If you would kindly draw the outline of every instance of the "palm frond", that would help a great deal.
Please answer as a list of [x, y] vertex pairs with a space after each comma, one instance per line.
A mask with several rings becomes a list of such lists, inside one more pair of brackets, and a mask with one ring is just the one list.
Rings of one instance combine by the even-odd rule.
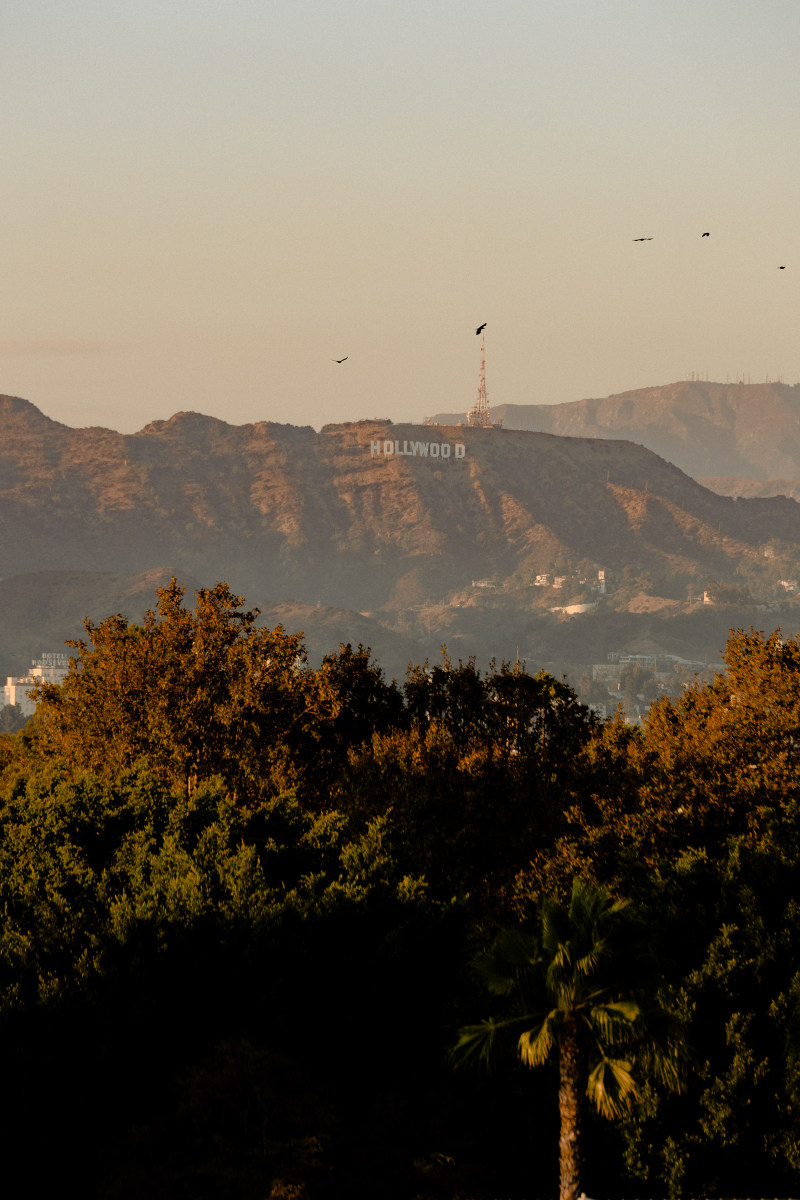
[[450, 1056], [456, 1066], [471, 1064], [481, 1064], [488, 1068], [491, 1064], [496, 1037], [498, 1030], [498, 1024], [493, 1018], [489, 1018], [476, 1025], [465, 1026], [460, 1029], [458, 1040], [450, 1052]]
[[555, 930], [551, 930], [548, 937], [546, 930], [543, 940], [548, 960], [545, 976], [545, 984], [549, 994], [559, 1007], [568, 1008], [572, 1006], [575, 993], [576, 979], [573, 963], [572, 947], [569, 939], [559, 940]]
[[633, 1100], [638, 1096], [638, 1090], [632, 1074], [632, 1063], [628, 1060], [608, 1058], [604, 1056], [597, 1064], [590, 1074], [587, 1085], [586, 1094], [595, 1105], [599, 1113], [608, 1118], [615, 1118], [630, 1110]]
[[600, 939], [595, 941], [583, 954], [576, 958], [574, 967], [576, 975], [582, 978], [588, 978], [594, 975], [598, 970], [602, 961], [606, 947], [604, 941]]
[[525, 982], [526, 976], [536, 968], [540, 960], [540, 949], [538, 941], [534, 936], [518, 930], [502, 930], [489, 950], [481, 951], [473, 960], [473, 968], [481, 977], [489, 990], [496, 995], [507, 995], [519, 984]]
[[463, 1028], [451, 1056], [457, 1063], [489, 1064], [500, 1044], [502, 1034], [513, 1034], [519, 1059], [528, 1068], [541, 1065], [572, 1037], [582, 1056], [588, 1052], [591, 1069], [585, 1091], [602, 1115], [615, 1118], [630, 1109], [638, 1095], [636, 1079], [649, 1078], [678, 1092], [685, 1063], [685, 1033], [674, 1016], [658, 1004], [659, 972], [652, 934], [635, 908], [626, 901], [612, 901], [609, 891], [575, 880], [568, 906], [549, 899], [542, 902], [539, 937], [515, 929], [502, 932], [489, 950], [475, 958], [473, 965], [491, 991], [504, 998], [505, 1021], [488, 1020]]
[[552, 961], [562, 948], [566, 948], [569, 942], [572, 926], [568, 911], [556, 901], [547, 899], [542, 902], [541, 913], [542, 943], [548, 959]]
[[564, 1016], [561, 1008], [555, 1008], [548, 1013], [538, 1026], [534, 1026], [526, 1030], [520, 1035], [517, 1045], [519, 1058], [527, 1067], [534, 1067], [543, 1064], [548, 1058], [553, 1047], [556, 1043], [564, 1021]]
[[602, 1006], [605, 1010], [617, 1013], [627, 1021], [632, 1022], [641, 1017], [642, 1011], [637, 1001], [630, 999], [624, 1000], [609, 1001]]
[[492, 1064], [498, 1037], [521, 1024], [540, 1020], [530, 1014], [498, 1021], [493, 1018], [486, 1018], [479, 1024], [465, 1026], [460, 1029], [458, 1040], [449, 1055], [455, 1066], [466, 1065], [480, 1065], [490, 1069]]
[[596, 1036], [610, 1047], [621, 1042], [629, 1043], [635, 1035], [634, 1026], [641, 1016], [641, 1009], [634, 1000], [621, 1000], [593, 1006], [588, 1014], [588, 1020]]
[[650, 1076], [665, 1087], [673, 1092], [680, 1093], [684, 1088], [685, 1077], [684, 1064], [679, 1053], [654, 1053], [651, 1046], [643, 1055], [637, 1056], [639, 1061]]

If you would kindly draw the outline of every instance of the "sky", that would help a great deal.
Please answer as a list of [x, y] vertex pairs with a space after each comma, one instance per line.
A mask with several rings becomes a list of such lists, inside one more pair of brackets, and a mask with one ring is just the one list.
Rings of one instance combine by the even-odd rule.
[[418, 422], [437, 412], [466, 412], [477, 397], [481, 353], [475, 328], [486, 321], [486, 380], [489, 405], [558, 403], [688, 379], [800, 382], [800, 69], [800, 4], [791, 0], [435, 0], [10, 0], [0, 15], [0, 147], [3, 165], [0, 234], [0, 393], [25, 397], [53, 419], [74, 427], [101, 425], [128, 433], [179, 411], [198, 411], [238, 425], [263, 420], [314, 426], [375, 417]]

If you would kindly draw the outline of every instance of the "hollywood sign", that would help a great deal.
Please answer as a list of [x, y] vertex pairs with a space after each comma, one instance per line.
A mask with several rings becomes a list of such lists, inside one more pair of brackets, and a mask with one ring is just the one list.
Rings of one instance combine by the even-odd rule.
[[376, 439], [370, 441], [371, 456], [379, 455], [388, 456], [410, 456], [446, 460], [452, 457], [457, 460], [465, 457], [466, 448], [464, 443], [456, 443], [451, 447], [450, 443], [410, 441], [402, 440], [402, 449], [400, 440]]

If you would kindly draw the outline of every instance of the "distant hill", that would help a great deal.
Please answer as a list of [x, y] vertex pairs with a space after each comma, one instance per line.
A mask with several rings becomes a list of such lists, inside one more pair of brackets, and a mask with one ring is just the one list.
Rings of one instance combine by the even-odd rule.
[[739, 478], [728, 476], [698, 477], [698, 482], [709, 489], [724, 495], [747, 498], [759, 498], [777, 496], [785, 496], [800, 502], [800, 479], [776, 479], [765, 481]]
[[[133, 575], [77, 571], [39, 571], [0, 580], [0, 668], [7, 674], [22, 674], [40, 653], [58, 651], [70, 653], [64, 642], [86, 637], [83, 622], [86, 617], [97, 623], [113, 613], [121, 613], [131, 622], [141, 622], [147, 609], [156, 607], [158, 587], [167, 586], [174, 571], [164, 568]], [[302, 631], [311, 664], [318, 665], [324, 655], [345, 642], [368, 645], [389, 677], [403, 678], [410, 662], [423, 662], [427, 651], [424, 644], [362, 615], [321, 605], [268, 601], [262, 604], [258, 624], [272, 628], [279, 624], [291, 632]], [[201, 582], [185, 573], [179, 573], [180, 582], [187, 588], [186, 606], [193, 607], [195, 591], [217, 580]]]
[[[593, 598], [599, 569], [615, 581], [602, 610], [636, 612], [663, 632], [665, 619], [712, 582], [720, 598], [746, 597], [754, 590], [772, 598], [781, 573], [800, 573], [800, 509], [793, 499], [734, 499], [715, 494], [654, 453], [632, 442], [503, 429], [437, 428], [369, 421], [327, 426], [322, 431], [270, 423], [236, 426], [194, 413], [179, 413], [129, 436], [100, 428], [73, 429], [50, 420], [26, 400], [0, 396], [0, 575], [8, 604], [0, 619], [0, 649], [10, 621], [34, 631], [38, 610], [53, 635], [87, 613], [97, 618], [124, 605], [137, 612], [153, 602], [156, 583], [173, 573], [191, 588], [224, 579], [251, 604], [305, 629], [316, 653], [335, 648], [340, 640], [367, 641], [402, 673], [409, 658], [435, 654], [445, 641], [456, 653], [536, 655], [541, 662], [559, 660], [579, 639], [562, 636], [552, 609]], [[532, 586], [540, 573], [563, 578], [562, 590]], [[43, 642], [30, 652], [60, 648]], [[86, 587], [97, 591], [88, 605]]]
[[[502, 420], [506, 428], [580, 437], [630, 440], [641, 444], [695, 478], [727, 476], [749, 480], [800, 480], [800, 385], [789, 386], [777, 383], [742, 384], [684, 381], [663, 386], [641, 389], [599, 399], [586, 399], [554, 405], [493, 405], [492, 418]], [[434, 419], [448, 426], [464, 419], [463, 414], [440, 414]]]
[[[140, 621], [149, 607], [153, 607], [157, 588], [169, 583], [171, 572], [161, 569], [153, 569], [136, 576], [114, 573], [68, 570], [35, 571], [0, 579], [0, 671], [5, 670], [5, 674], [21, 674], [41, 652], [66, 651], [65, 640], [85, 636], [82, 623], [86, 616], [98, 622], [113, 613], [122, 612], [132, 621]], [[192, 590], [201, 585], [191, 577], [183, 581]]]

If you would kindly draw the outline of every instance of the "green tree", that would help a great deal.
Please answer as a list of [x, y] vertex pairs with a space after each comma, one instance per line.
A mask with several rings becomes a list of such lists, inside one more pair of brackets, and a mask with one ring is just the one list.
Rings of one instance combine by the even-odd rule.
[[665, 975], [680, 1012], [688, 1014], [688, 1039], [697, 1050], [697, 1062], [680, 1103], [655, 1092], [620, 1124], [628, 1170], [640, 1180], [669, 1190], [669, 1195], [746, 1193], [759, 1186], [775, 1195], [792, 1193], [800, 1170], [795, 1059], [787, 1058], [785, 1043], [800, 986], [795, 976], [800, 950], [800, 912], [797, 901], [800, 800], [800, 644], [797, 638], [740, 630], [732, 632], [725, 654], [726, 670], [710, 682], [695, 678], [675, 700], [655, 703], [641, 728], [608, 721], [586, 747], [585, 789], [565, 807], [558, 838], [535, 853], [514, 884], [521, 919], [532, 919], [544, 895], [565, 896], [576, 874], [633, 899], [657, 934]]
[[371, 660], [370, 649], [360, 644], [355, 650], [350, 643], [340, 645], [338, 651], [325, 655], [319, 668], [309, 676], [309, 691], [316, 690], [318, 701], [314, 707], [317, 717], [312, 725], [301, 727], [307, 745], [296, 756], [299, 766], [298, 789], [306, 802], [327, 808], [340, 797], [344, 785], [343, 776], [348, 758], [373, 739], [405, 725], [406, 719], [402, 693], [394, 681], [387, 683], [381, 668]]
[[507, 759], [536, 760], [541, 774], [547, 776], [551, 784], [555, 783], [555, 778], [586, 743], [598, 724], [595, 714], [579, 700], [575, 692], [565, 683], [544, 671], [531, 676], [520, 662], [509, 664], [504, 660], [498, 668], [494, 663], [485, 683], [490, 701], [488, 726], [491, 741]]
[[551, 845], [583, 766], [582, 748], [586, 746], [597, 721], [566, 685], [543, 673], [532, 677], [521, 664], [492, 666], [485, 676], [470, 662], [453, 667], [447, 660], [435, 669], [412, 668], [406, 684], [407, 707], [405, 723], [352, 750], [340, 786], [339, 803], [345, 810], [366, 815], [388, 813], [398, 856], [412, 874], [423, 874], [439, 899], [469, 894], [471, 908], [501, 924], [513, 919], [508, 908], [512, 880], [540, 848]]
[[460, 754], [480, 747], [497, 754], [504, 760], [536, 761], [543, 776], [557, 764], [562, 764], [584, 744], [597, 723], [595, 716], [578, 698], [569, 686], [543, 671], [534, 676], [527, 671], [524, 663], [492, 662], [489, 671], [482, 675], [473, 658], [454, 666], [444, 651], [442, 663], [430, 668], [427, 664], [410, 668], [404, 690], [409, 721], [423, 734], [435, 727], [445, 730]]
[[431, 667], [427, 661], [421, 666], [417, 665], [409, 668], [404, 688], [404, 696], [409, 718], [423, 733], [434, 724], [446, 729], [455, 746], [461, 751], [471, 743], [485, 741], [488, 735], [488, 693], [487, 682], [476, 665], [474, 656], [454, 667], [444, 648], [441, 662]]
[[576, 1200], [580, 1186], [581, 1156], [581, 1092], [585, 1092], [602, 1116], [614, 1119], [629, 1110], [639, 1096], [640, 1078], [649, 1075], [676, 1089], [679, 1085], [680, 1040], [674, 1022], [654, 1003], [657, 972], [648, 930], [627, 901], [611, 899], [607, 891], [574, 881], [569, 906], [546, 900], [541, 909], [541, 932], [536, 935], [507, 930], [501, 933], [490, 950], [476, 958], [475, 967], [493, 993], [507, 998], [514, 1010], [503, 1020], [488, 1019], [462, 1029], [453, 1053], [457, 1062], [475, 1058], [489, 1064], [499, 1035], [521, 1026], [516, 1052], [524, 1065], [534, 1068], [556, 1057], [559, 1071], [560, 1146], [560, 1200]]
[[5, 705], [0, 708], [0, 734], [12, 734], [17, 732], [23, 728], [29, 718], [23, 714], [19, 704], [13, 705]]

